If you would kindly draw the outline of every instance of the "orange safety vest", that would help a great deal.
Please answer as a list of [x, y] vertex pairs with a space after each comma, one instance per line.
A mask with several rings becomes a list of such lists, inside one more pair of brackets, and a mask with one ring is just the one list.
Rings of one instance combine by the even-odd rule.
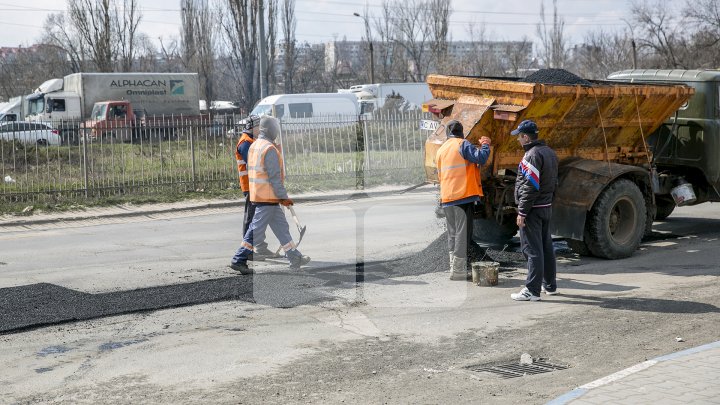
[[237, 164], [239, 179], [240, 187], [243, 192], [249, 192], [249, 181], [247, 168], [247, 164], [240, 153], [237, 151], [243, 142], [248, 142], [252, 144], [254, 142], [254, 138], [243, 132], [236, 146], [235, 151], [235, 155]]
[[276, 196], [269, 179], [265, 166], [265, 156], [269, 150], [274, 149], [278, 156], [281, 179], [284, 183], [284, 163], [279, 150], [275, 144], [265, 139], [257, 139], [251, 146], [249, 150], [248, 163], [250, 197], [250, 201], [254, 202], [275, 203], [279, 203], [280, 199]]
[[449, 138], [440, 148], [436, 155], [436, 161], [441, 191], [441, 199], [442, 203], [446, 203], [460, 200], [474, 196], [483, 196], [480, 172], [478, 165], [464, 159], [460, 153], [460, 146], [465, 140], [461, 138]]

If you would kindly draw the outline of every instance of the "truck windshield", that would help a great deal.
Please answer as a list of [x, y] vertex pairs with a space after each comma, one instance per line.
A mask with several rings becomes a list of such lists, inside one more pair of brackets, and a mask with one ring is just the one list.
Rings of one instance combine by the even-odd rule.
[[35, 100], [29, 102], [29, 113], [32, 114], [40, 114], [44, 112], [44, 100], [42, 97]]
[[93, 120], [103, 120], [106, 115], [107, 104], [96, 104], [93, 108], [93, 109], [90, 115], [90, 119]]
[[268, 116], [272, 115], [272, 105], [270, 104], [258, 104], [252, 111], [250, 115], [264, 116]]

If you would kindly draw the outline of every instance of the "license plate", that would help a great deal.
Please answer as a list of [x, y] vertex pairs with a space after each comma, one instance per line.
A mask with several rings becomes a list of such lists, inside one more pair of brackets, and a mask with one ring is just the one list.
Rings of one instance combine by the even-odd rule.
[[434, 131], [438, 128], [440, 123], [438, 121], [430, 120], [421, 120], [420, 123], [420, 129], [423, 130]]

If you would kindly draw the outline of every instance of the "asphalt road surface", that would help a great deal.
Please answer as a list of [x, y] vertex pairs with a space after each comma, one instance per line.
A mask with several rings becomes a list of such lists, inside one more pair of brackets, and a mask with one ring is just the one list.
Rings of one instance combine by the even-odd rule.
[[[256, 263], [256, 276], [240, 276], [226, 267], [239, 242], [240, 208], [38, 227], [0, 231], [0, 357], [0, 403], [394, 403], [542, 403], [573, 388], [652, 357], [718, 340], [720, 333], [720, 299], [717, 295], [720, 211], [711, 204], [679, 209], [667, 220], [654, 226], [655, 233], [631, 259], [612, 261], [577, 257], [557, 242], [561, 294], [532, 303], [512, 302], [508, 295], [522, 287], [525, 275], [523, 262], [503, 262], [497, 287], [482, 287], [448, 280], [443, 222], [434, 217], [435, 192], [422, 189], [413, 193], [361, 200], [297, 205], [298, 217], [309, 229], [300, 247], [314, 262], [293, 273], [280, 261]], [[482, 366], [516, 363], [523, 352], [567, 369], [510, 379], [474, 370]]]

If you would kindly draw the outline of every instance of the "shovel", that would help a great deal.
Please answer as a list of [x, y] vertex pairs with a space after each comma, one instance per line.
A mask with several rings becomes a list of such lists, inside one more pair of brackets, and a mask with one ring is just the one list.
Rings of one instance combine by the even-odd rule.
[[[302, 226], [299, 221], [296, 214], [294, 209], [293, 206], [287, 206], [296, 225], [300, 236], [299, 237], [298, 241], [296, 244], [296, 248], [300, 244], [303, 238], [307, 228], [306, 226]], [[283, 247], [279, 247], [275, 254], [277, 256], [279, 256], [280, 251]]]

